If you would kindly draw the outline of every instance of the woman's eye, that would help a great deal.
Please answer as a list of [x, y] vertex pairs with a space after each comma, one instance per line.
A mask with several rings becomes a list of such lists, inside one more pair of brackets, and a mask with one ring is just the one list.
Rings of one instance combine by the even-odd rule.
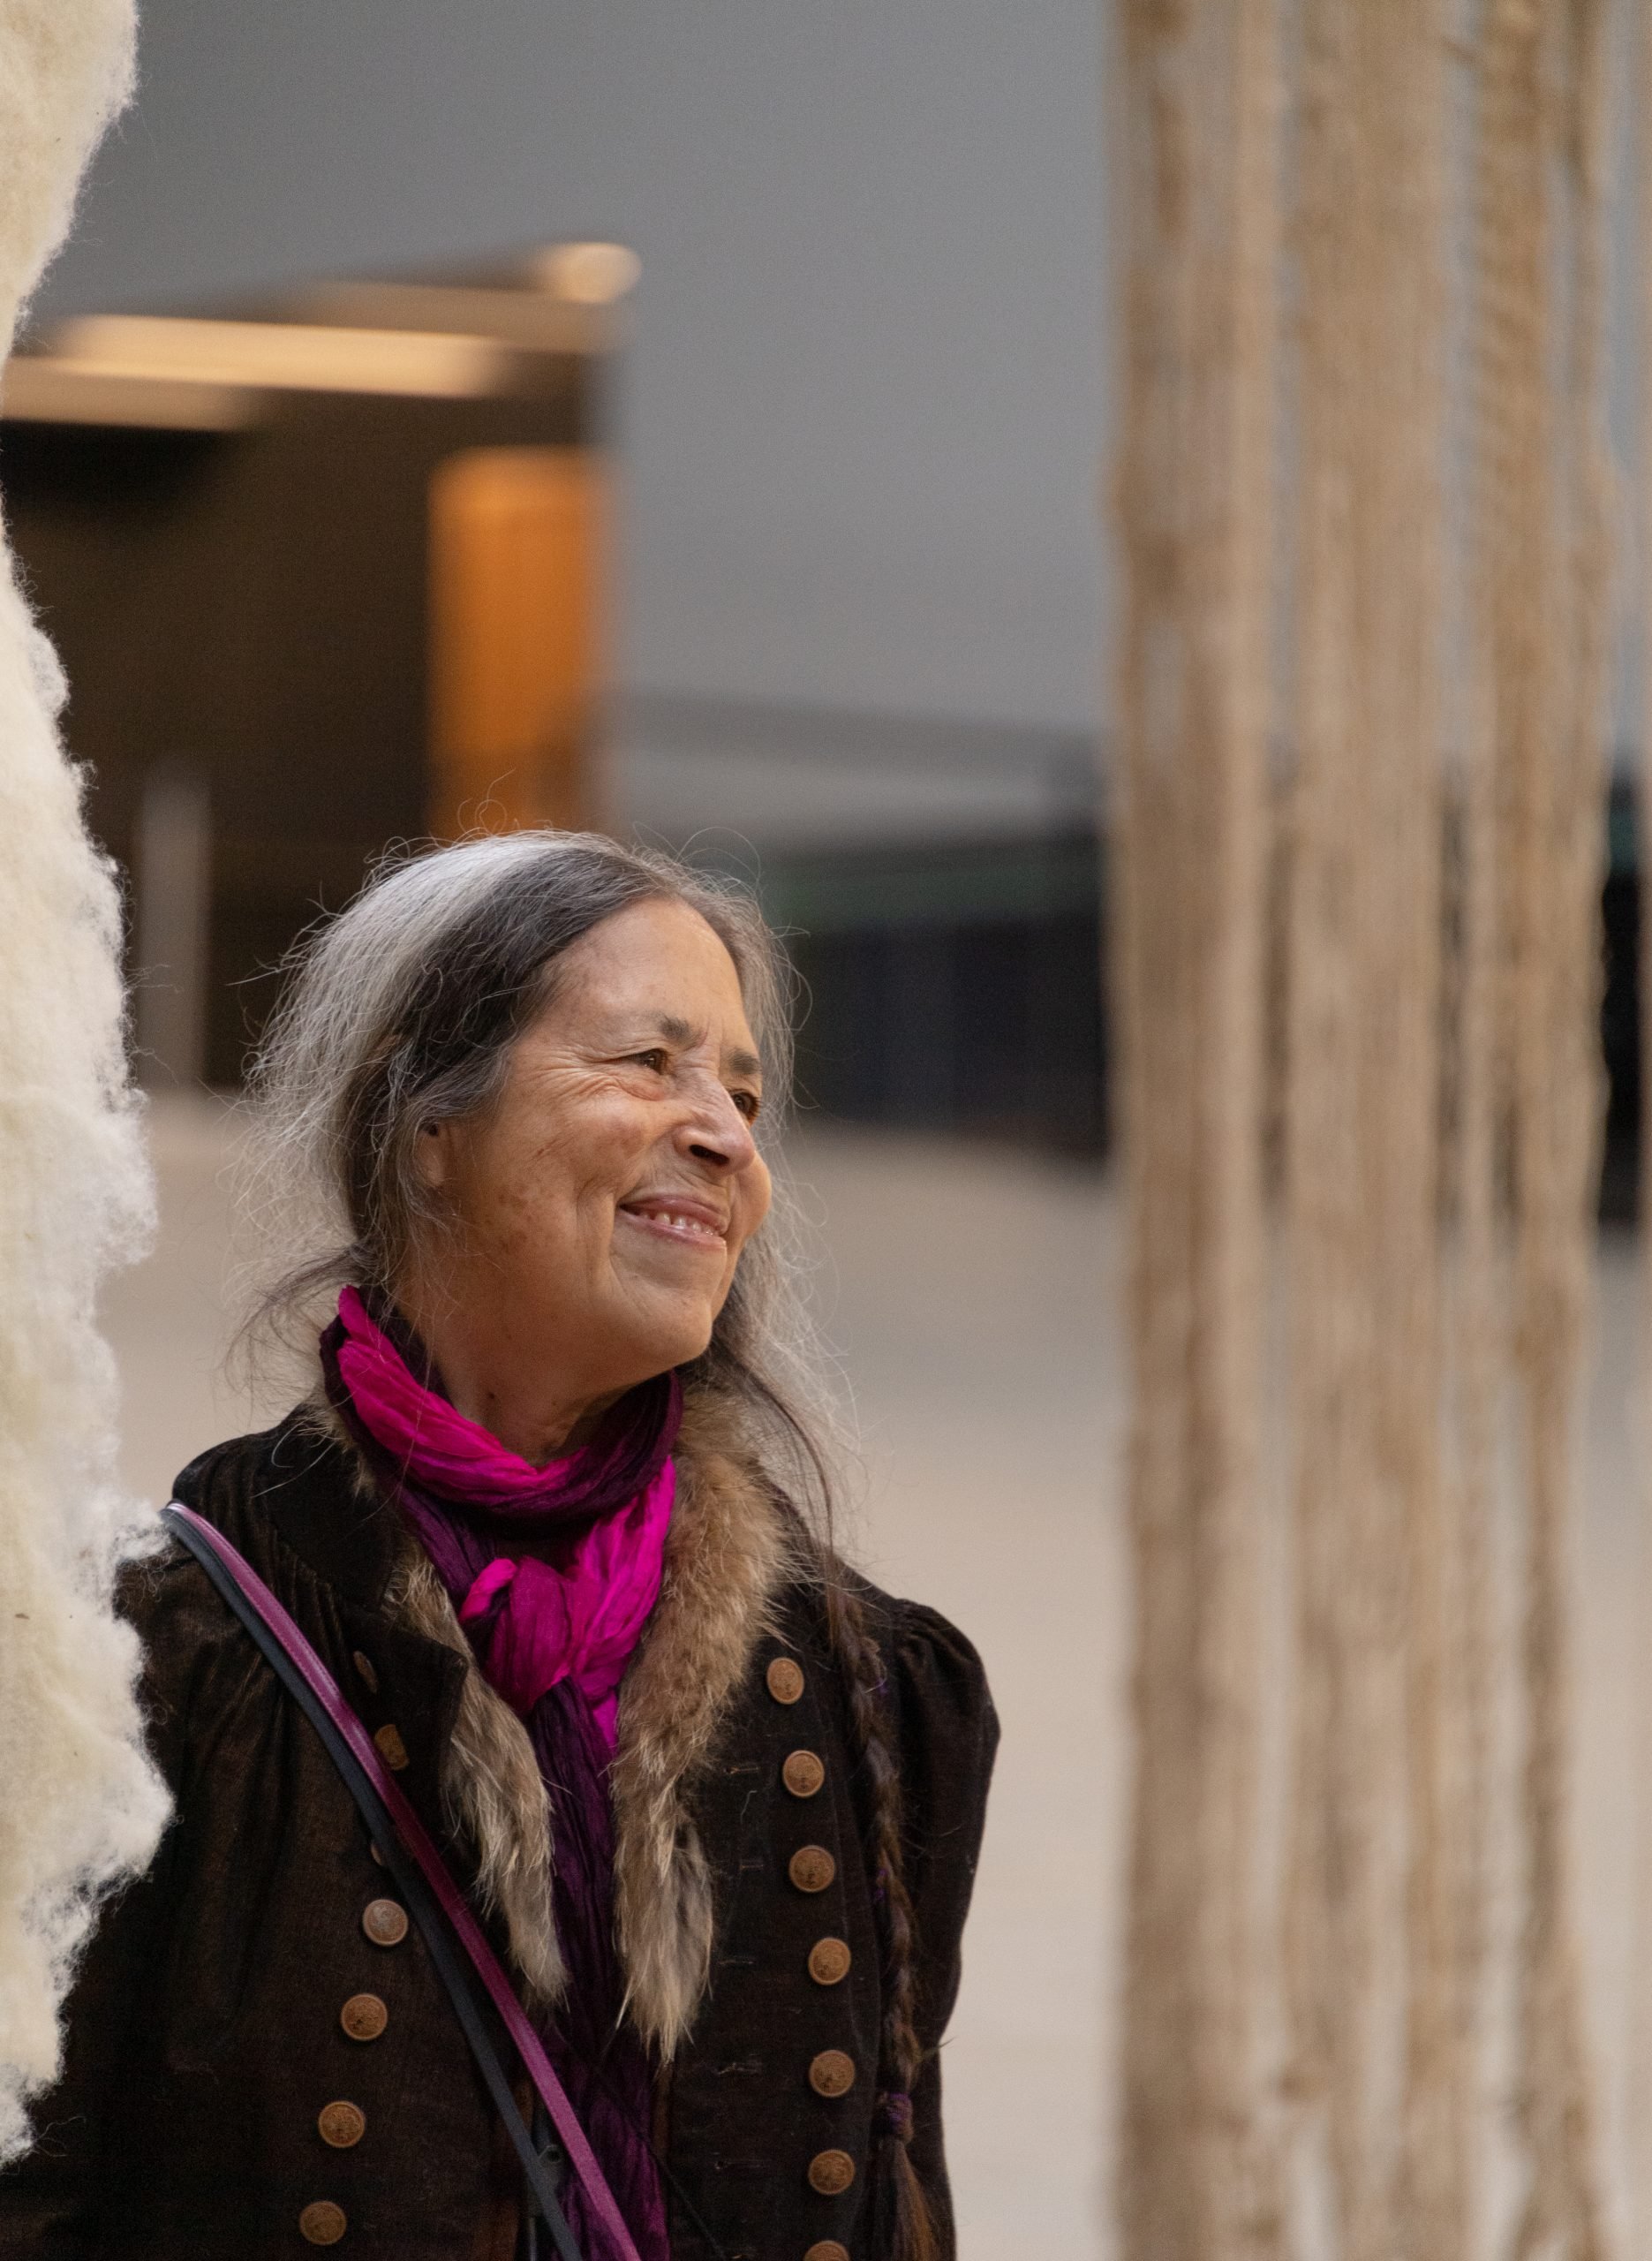
[[630, 1055], [632, 1060], [655, 1072], [664, 1073], [668, 1066], [668, 1055], [662, 1047], [653, 1047]]
[[735, 1090], [730, 1094], [735, 1107], [748, 1123], [756, 1120], [758, 1115], [761, 1102], [758, 1094], [748, 1090]]

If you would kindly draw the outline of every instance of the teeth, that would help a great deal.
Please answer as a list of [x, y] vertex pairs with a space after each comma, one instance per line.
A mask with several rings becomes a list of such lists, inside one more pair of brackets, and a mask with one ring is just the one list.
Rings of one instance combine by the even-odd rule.
[[669, 1229], [707, 1241], [720, 1238], [720, 1235], [700, 1220], [655, 1209], [639, 1212]]

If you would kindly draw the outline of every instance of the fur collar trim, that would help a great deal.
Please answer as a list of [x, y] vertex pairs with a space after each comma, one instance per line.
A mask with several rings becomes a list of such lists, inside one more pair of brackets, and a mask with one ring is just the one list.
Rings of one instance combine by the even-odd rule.
[[[630, 2017], [643, 2036], [668, 2060], [690, 2028], [709, 1977], [713, 1919], [712, 1879], [691, 1816], [691, 1792], [711, 1761], [721, 1726], [760, 1639], [774, 1630], [774, 1607], [782, 1586], [808, 1569], [802, 1531], [741, 1440], [739, 1410], [717, 1395], [690, 1396], [675, 1453], [679, 1479], [659, 1597], [621, 1689], [612, 1787], [615, 1824], [615, 1925]], [[390, 1592], [391, 1608], [411, 1628], [465, 1656], [468, 1671], [442, 1785], [450, 1823], [470, 1840], [478, 1858], [478, 1892], [487, 1911], [498, 1914], [529, 1997], [543, 2008], [556, 2003], [567, 1982], [552, 1915], [554, 1824], [525, 1728], [477, 1669], [449, 1596], [422, 1550], [411, 1548]], [[332, 1433], [350, 1441], [328, 1410]]]
[[627, 2007], [641, 2032], [668, 2059], [691, 2025], [709, 1974], [713, 1918], [711, 1876], [688, 1807], [689, 1794], [710, 1762], [720, 1728], [759, 1640], [774, 1630], [773, 1606], [783, 1584], [802, 1568], [796, 1527], [739, 1441], [734, 1409], [707, 1397], [686, 1412], [675, 1454], [679, 1479], [659, 1601], [622, 1686], [612, 1784], [616, 1822], [615, 1908], [618, 1945], [628, 1981]]

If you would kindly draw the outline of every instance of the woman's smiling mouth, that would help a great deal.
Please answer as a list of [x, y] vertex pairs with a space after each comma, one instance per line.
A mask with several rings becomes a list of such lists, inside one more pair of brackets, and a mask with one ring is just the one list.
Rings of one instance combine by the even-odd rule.
[[651, 1233], [680, 1244], [721, 1251], [726, 1248], [726, 1221], [715, 1208], [691, 1197], [664, 1194], [637, 1197], [620, 1205], [619, 1214]]

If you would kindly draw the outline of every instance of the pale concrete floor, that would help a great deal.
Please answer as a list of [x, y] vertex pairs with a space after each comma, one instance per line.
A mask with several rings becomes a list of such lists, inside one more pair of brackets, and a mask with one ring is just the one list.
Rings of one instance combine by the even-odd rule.
[[[817, 1294], [855, 1396], [863, 1443], [854, 1547], [873, 1576], [954, 1616], [985, 1654], [1005, 1732], [958, 2012], [946, 2054], [949, 2134], [965, 2261], [1094, 2261], [1112, 2250], [1105, 2222], [1113, 1998], [1128, 1757], [1124, 1729], [1128, 1620], [1119, 1464], [1124, 1389], [1113, 1294], [1118, 1247], [1114, 1203], [1097, 1173], [917, 1139], [818, 1128], [796, 1141], [795, 1167], [821, 1244]], [[1633, 1362], [1632, 1255], [1621, 1242], [1603, 1251], [1602, 1345], [1589, 1425], [1591, 1497], [1581, 1550], [1580, 1828], [1587, 1955], [1613, 2155], [1623, 2156], [1627, 2064], [1639, 1996], [1630, 1979], [1636, 1761], [1632, 1692], [1642, 1636], [1628, 1404]], [[175, 1469], [204, 1444], [249, 1425], [247, 1404], [215, 1372], [225, 1335], [227, 1118], [215, 1104], [171, 1099], [155, 1112], [163, 1225], [156, 1253], [110, 1291], [107, 1312], [126, 1377], [126, 1475], [137, 1494], [159, 1501]]]

